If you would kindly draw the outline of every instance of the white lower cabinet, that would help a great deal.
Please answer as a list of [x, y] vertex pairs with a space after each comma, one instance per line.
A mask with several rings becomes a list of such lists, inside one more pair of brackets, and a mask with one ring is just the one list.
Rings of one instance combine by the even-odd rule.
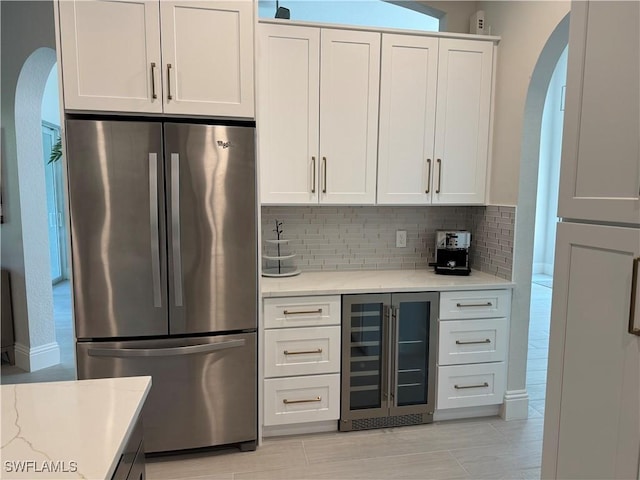
[[340, 410], [340, 373], [328, 375], [317, 375], [302, 377], [293, 377], [265, 379], [264, 389], [265, 399], [264, 425], [267, 426], [314, 422], [328, 420], [338, 420]]
[[464, 407], [471, 407], [498, 404], [502, 404], [505, 387], [505, 362], [498, 362], [494, 363], [488, 363], [461, 365], [439, 366], [438, 371], [439, 377], [437, 395], [437, 405], [439, 409], [444, 409]]
[[502, 404], [506, 385], [506, 357], [508, 349], [508, 319], [510, 312], [511, 290], [486, 290], [484, 291], [464, 291], [442, 292], [440, 296], [439, 339], [437, 394], [436, 409], [441, 410], [465, 407], [475, 407]]
[[[338, 420], [340, 413], [340, 357], [341, 351], [340, 296], [326, 296], [274, 298], [264, 299], [263, 306], [265, 330], [263, 354], [264, 376], [263, 426], [271, 427], [313, 423]], [[269, 434], [280, 434], [276, 431]]]

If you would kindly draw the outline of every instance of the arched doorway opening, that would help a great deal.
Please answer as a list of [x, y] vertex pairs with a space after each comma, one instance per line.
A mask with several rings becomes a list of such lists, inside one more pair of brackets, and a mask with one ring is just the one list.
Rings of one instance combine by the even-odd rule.
[[[550, 36], [540, 54], [532, 74], [527, 93], [524, 113], [518, 195], [518, 214], [516, 218], [516, 235], [515, 242], [518, 246], [519, 259], [515, 259], [514, 277], [524, 280], [532, 278], [534, 251], [536, 205], [539, 182], [548, 180], [544, 178], [538, 178], [540, 162], [544, 109], [548, 90], [557, 64], [568, 44], [569, 22], [569, 13], [559, 23]], [[527, 350], [539, 349], [537, 353], [545, 356], [542, 362], [527, 362], [527, 379], [526, 392], [530, 389], [529, 379], [541, 377], [528, 367], [546, 371], [546, 351], [548, 351], [548, 337], [546, 338], [547, 346], [540, 343], [540, 347], [533, 347], [529, 344]], [[546, 375], [539, 384], [531, 384], [531, 392], [527, 392], [529, 403], [539, 407], [538, 413], [543, 413]], [[530, 342], [528, 336], [532, 326], [531, 314], [538, 315], [538, 311], [530, 311], [526, 342]], [[528, 294], [524, 296], [527, 300], [525, 308], [531, 308], [531, 285], [529, 284]]]
[[[14, 319], [16, 335], [15, 353], [16, 371], [3, 367], [3, 383], [19, 383], [33, 381], [75, 379], [75, 371], [65, 372], [64, 379], [49, 369], [60, 364], [60, 349], [57, 341], [53, 311], [53, 298], [48, 226], [50, 222], [47, 207], [46, 177], [43, 144], [43, 116], [42, 109], [45, 87], [52, 71], [56, 69], [56, 53], [52, 48], [40, 47], [31, 53], [24, 62], [17, 79], [13, 109], [14, 114], [17, 185], [15, 187], [19, 204], [19, 219], [15, 219], [21, 237], [20, 268], [16, 270], [24, 275], [17, 280], [25, 284], [20, 285], [18, 301], [25, 303], [24, 314]], [[22, 374], [28, 372], [43, 371], [38, 373]]]

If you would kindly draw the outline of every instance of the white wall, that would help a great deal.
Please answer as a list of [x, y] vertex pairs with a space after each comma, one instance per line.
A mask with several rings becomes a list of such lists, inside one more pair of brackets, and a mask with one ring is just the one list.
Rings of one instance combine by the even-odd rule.
[[[51, 284], [47, 241], [45, 192], [40, 123], [41, 97], [29, 105], [29, 111], [15, 112], [16, 96], [29, 93], [17, 90], [19, 76], [23, 73], [25, 82], [36, 91], [42, 92], [49, 72], [55, 62], [55, 46], [53, 1], [8, 2], [4, 1], [0, 3], [1, 13], [1, 99], [0, 103], [2, 132], [2, 187], [5, 222], [0, 228], [1, 265], [11, 273], [16, 343], [22, 347], [22, 351], [15, 350], [17, 362], [20, 353], [30, 356], [30, 350], [44, 353], [48, 359], [54, 359], [56, 353], [55, 332], [53, 321]], [[30, 137], [36, 153], [18, 162], [18, 144], [15, 133], [21, 129]], [[39, 164], [42, 172], [34, 172], [34, 177], [42, 178], [42, 183], [36, 183], [20, 189], [25, 182], [24, 172], [28, 164]], [[28, 72], [22, 70], [28, 59], [32, 60]], [[36, 158], [38, 144], [40, 157]]]
[[493, 148], [490, 188], [490, 203], [498, 205], [516, 205], [518, 200], [518, 190], [525, 104], [530, 81], [535, 65], [546, 42], [553, 31], [570, 9], [570, 2], [562, 0], [552, 1], [497, 1], [479, 2], [480, 8], [484, 10], [486, 24], [491, 27], [492, 35], [498, 35], [502, 37], [498, 50]]
[[59, 97], [58, 86], [57, 63], [48, 76], [42, 101], [42, 120], [46, 121], [55, 125], [60, 126], [60, 118]]
[[562, 0], [553, 1], [480, 2], [480, 6], [485, 12], [485, 19], [493, 34], [503, 37], [498, 47], [493, 146], [489, 199], [492, 204], [517, 205], [513, 276], [516, 286], [513, 291], [510, 330], [507, 382], [503, 415], [507, 419], [526, 418], [528, 414], [528, 395], [526, 391], [526, 374], [535, 216], [535, 209], [542, 114], [547, 90], [554, 68], [568, 40], [568, 17], [570, 2]]
[[553, 264], [554, 260], [560, 166], [564, 113], [561, 109], [563, 98], [563, 88], [566, 84], [567, 60], [568, 49], [565, 49], [554, 71], [545, 102], [542, 121], [542, 133], [540, 143], [539, 170], [536, 209], [533, 269], [533, 273], [553, 274]]

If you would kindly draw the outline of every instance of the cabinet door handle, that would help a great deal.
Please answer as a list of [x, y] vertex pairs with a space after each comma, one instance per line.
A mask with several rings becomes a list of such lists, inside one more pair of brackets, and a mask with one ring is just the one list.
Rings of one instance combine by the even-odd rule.
[[483, 384], [471, 385], [454, 385], [454, 388], [457, 389], [462, 389], [481, 388], [485, 388], [489, 386], [490, 385], [486, 382], [481, 383]]
[[284, 315], [292, 315], [313, 314], [320, 314], [324, 311], [322, 310], [324, 309], [320, 308], [316, 310], [295, 311], [283, 310]]
[[323, 157], [323, 186], [322, 193], [326, 193], [327, 191], [327, 161], [326, 157]]
[[311, 193], [315, 193], [316, 191], [316, 160], [315, 156], [312, 156], [312, 176]]
[[640, 336], [640, 328], [636, 327], [635, 322], [635, 314], [637, 298], [638, 284], [638, 273], [640, 262], [640, 257], [636, 257], [633, 261], [632, 286], [631, 297], [630, 314], [628, 330], [629, 333], [635, 335]]
[[485, 302], [487, 303], [477, 304], [464, 304], [458, 303], [457, 302], [456, 307], [460, 308], [471, 307], [490, 307], [493, 305], [492, 302]]
[[429, 157], [426, 161], [427, 163], [427, 170], [428, 174], [427, 181], [427, 185], [425, 193], [428, 194], [430, 193], [431, 177], [431, 160]]
[[168, 89], [167, 95], [167, 99], [172, 101], [173, 97], [171, 93], [171, 74], [172, 64], [167, 64], [167, 91]]
[[285, 350], [283, 351], [284, 355], [293, 355], [314, 354], [319, 354], [323, 352], [323, 348], [319, 348], [314, 350], [298, 351], [291, 351]]
[[438, 185], [435, 191], [436, 194], [439, 194], [441, 190], [441, 177], [442, 167], [442, 163], [441, 159], [438, 158], [436, 161], [438, 165]]
[[316, 397], [311, 399], [307, 399], [293, 400], [283, 399], [283, 403], [287, 405], [287, 404], [308, 403], [317, 402], [321, 402], [322, 399], [320, 395]]
[[456, 340], [455, 344], [456, 343], [458, 345], [462, 345], [481, 344], [490, 344], [492, 340], [488, 339], [484, 339], [486, 340], [470, 341], [464, 341]]
[[152, 95], [152, 99], [157, 99], [157, 95], [155, 85], [155, 74], [156, 64], [155, 62], [151, 62], [151, 79]]

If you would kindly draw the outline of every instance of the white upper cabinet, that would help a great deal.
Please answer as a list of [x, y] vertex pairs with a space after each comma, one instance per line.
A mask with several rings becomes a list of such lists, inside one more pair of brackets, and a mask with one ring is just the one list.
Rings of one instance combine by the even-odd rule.
[[435, 167], [433, 171], [433, 189], [432, 204], [481, 204], [485, 202], [486, 179], [488, 157], [491, 105], [493, 60], [493, 42], [442, 38], [440, 42], [439, 49], [437, 103], [435, 135]]
[[350, 31], [285, 25], [259, 24], [259, 67], [258, 120], [261, 179], [261, 201], [265, 204], [375, 204], [379, 78], [380, 33]]
[[258, 97], [259, 101], [257, 114], [260, 135], [259, 148], [261, 162], [261, 203], [272, 203], [317, 204], [319, 197], [317, 183], [319, 136], [319, 96], [320, 30], [316, 28], [260, 24], [259, 29]]
[[640, 224], [640, 149], [638, 139], [640, 132], [640, 57], [637, 52], [640, 41], [640, 4], [636, 2], [572, 2], [570, 37], [570, 51], [568, 63], [566, 99], [558, 215], [567, 218]]
[[225, 1], [171, 1], [161, 0], [160, 5], [162, 28], [162, 51], [167, 93], [164, 97], [164, 112], [172, 114], [192, 114], [237, 117], [254, 117], [253, 70], [253, 2], [245, 0]]
[[320, 120], [320, 135], [321, 175], [320, 202], [328, 204], [375, 204], [376, 187], [377, 132], [380, 64], [380, 33], [323, 29], [321, 35]]
[[382, 34], [382, 62], [381, 71], [377, 198], [377, 204], [427, 204], [431, 202], [433, 170], [435, 162], [433, 157], [436, 105], [438, 54], [438, 38], [388, 34]]
[[258, 124], [261, 171], [261, 200], [263, 204], [421, 205], [428, 204], [485, 204], [485, 197], [491, 116], [494, 39], [462, 39], [442, 38], [432, 35], [415, 35], [269, 23], [260, 23], [259, 27]]
[[60, 2], [60, 26], [64, 98], [66, 110], [180, 114], [252, 118], [254, 110], [253, 78], [253, 4], [250, 0], [177, 2], [173, 1], [66, 0]]
[[159, 6], [157, 1], [78, 1], [59, 1], [64, 96], [65, 108], [71, 110], [96, 110], [162, 113], [162, 98]]
[[435, 38], [400, 35], [383, 35], [377, 197], [377, 204], [481, 204], [485, 202], [491, 107], [493, 60], [493, 43], [486, 41]]

